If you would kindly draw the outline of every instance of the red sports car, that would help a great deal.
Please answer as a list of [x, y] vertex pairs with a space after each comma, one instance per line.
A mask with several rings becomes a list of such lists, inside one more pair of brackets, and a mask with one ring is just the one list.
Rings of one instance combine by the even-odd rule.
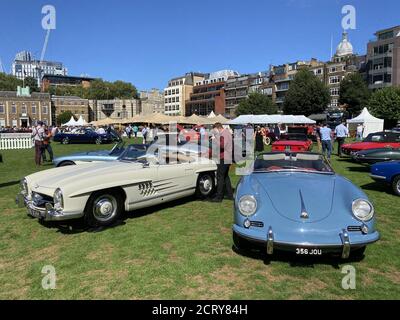
[[346, 144], [342, 145], [342, 153], [348, 155], [352, 155], [357, 152], [360, 151], [372, 149], [387, 148], [385, 147], [400, 148], [400, 132], [388, 131], [384, 132], [380, 132], [369, 134], [362, 142], [358, 142]]
[[294, 133], [289, 133], [281, 136], [281, 140], [277, 141], [275, 141], [272, 145], [272, 151], [285, 151], [298, 152], [311, 151], [312, 147], [312, 140], [308, 139], [306, 134]]

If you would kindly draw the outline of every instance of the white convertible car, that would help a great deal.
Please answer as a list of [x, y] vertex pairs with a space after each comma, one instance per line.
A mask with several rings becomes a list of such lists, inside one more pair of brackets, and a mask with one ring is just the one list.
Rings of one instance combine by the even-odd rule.
[[173, 153], [161, 153], [156, 156], [147, 155], [139, 160], [134, 157], [130, 158], [128, 151], [119, 161], [92, 163], [56, 168], [39, 172], [25, 177], [21, 182], [21, 191], [17, 197], [17, 202], [20, 207], [26, 206], [29, 215], [47, 221], [55, 221], [66, 220], [84, 217], [87, 224], [91, 226], [105, 226], [114, 223], [120, 216], [124, 210], [131, 211], [159, 204], [195, 194], [202, 198], [210, 196], [215, 188], [215, 179], [216, 165], [214, 161], [208, 159], [191, 157], [181, 152]]

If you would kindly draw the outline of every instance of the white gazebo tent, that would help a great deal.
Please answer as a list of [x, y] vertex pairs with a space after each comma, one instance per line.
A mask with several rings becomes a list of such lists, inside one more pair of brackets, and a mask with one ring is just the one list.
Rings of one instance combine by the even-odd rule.
[[86, 126], [87, 124], [86, 120], [82, 118], [84, 117], [80, 116], [80, 118], [76, 121], [76, 125], [79, 126]]
[[366, 137], [368, 134], [376, 132], [383, 131], [384, 127], [384, 120], [382, 119], [377, 118], [371, 115], [367, 109], [368, 108], [364, 108], [359, 116], [356, 117], [352, 119], [347, 120], [349, 131], [355, 131], [358, 124], [363, 124], [364, 126], [363, 137]]
[[71, 119], [67, 122], [61, 125], [64, 126], [77, 126], [77, 120], [76, 122], [73, 116], [71, 116]]
[[276, 115], [242, 115], [234, 119], [227, 122], [227, 123], [232, 125], [237, 124], [315, 124], [315, 121], [308, 118], [303, 115], [280, 115], [274, 114]]

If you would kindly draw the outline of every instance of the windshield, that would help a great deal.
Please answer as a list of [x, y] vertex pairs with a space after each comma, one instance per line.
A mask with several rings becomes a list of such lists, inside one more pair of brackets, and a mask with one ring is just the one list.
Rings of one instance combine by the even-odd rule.
[[334, 174], [333, 170], [327, 162], [322, 155], [314, 153], [266, 153], [258, 156], [254, 164], [254, 172], [265, 172], [288, 171], [303, 171], [319, 173], [329, 173]]
[[143, 148], [136, 147], [138, 146], [131, 145], [126, 148], [125, 152], [123, 152], [119, 158], [119, 160], [130, 161], [134, 161], [138, 160], [139, 157], [141, 157], [146, 154], [146, 150], [143, 146]]
[[381, 134], [369, 134], [364, 140], [364, 142], [384, 142], [385, 140], [385, 135]]
[[116, 155], [121, 154], [124, 150], [125, 142], [121, 141], [114, 145], [115, 146], [111, 149], [110, 154], [111, 155]]

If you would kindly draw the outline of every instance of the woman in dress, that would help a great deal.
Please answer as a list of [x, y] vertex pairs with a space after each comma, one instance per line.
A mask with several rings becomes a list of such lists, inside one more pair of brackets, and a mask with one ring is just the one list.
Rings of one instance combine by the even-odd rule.
[[263, 137], [263, 133], [260, 126], [257, 126], [255, 133], [255, 151], [258, 152], [262, 152], [264, 150]]

